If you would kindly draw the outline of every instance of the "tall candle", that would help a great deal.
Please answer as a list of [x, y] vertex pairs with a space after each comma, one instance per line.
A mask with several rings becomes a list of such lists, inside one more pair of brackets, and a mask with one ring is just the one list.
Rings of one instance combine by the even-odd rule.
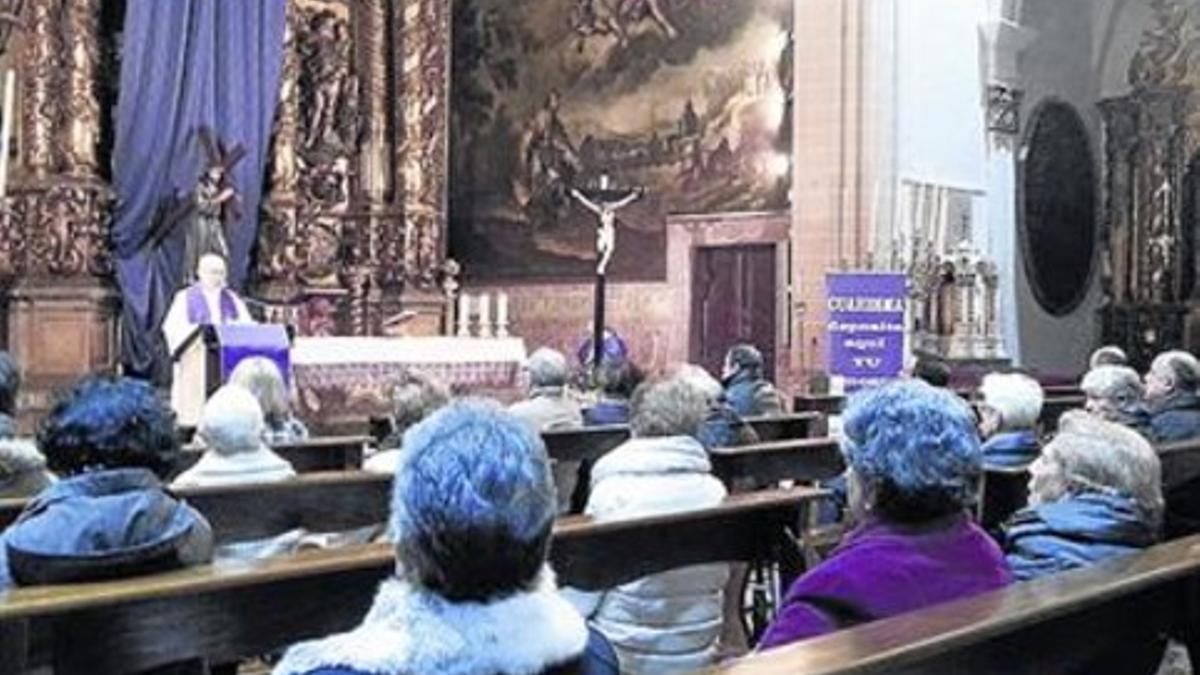
[[490, 297], [487, 293], [480, 294], [478, 301], [479, 313], [479, 337], [490, 337], [492, 332], [491, 325]]
[[0, 125], [0, 162], [0, 198], [6, 197], [7, 193], [10, 148], [14, 119], [14, 111], [16, 76], [15, 70], [10, 68], [5, 74], [5, 79], [3, 105], [3, 119]]
[[471, 299], [468, 293], [464, 292], [460, 294], [458, 304], [458, 314], [457, 318], [458, 328], [457, 334], [461, 337], [468, 337], [470, 334], [470, 311]]
[[509, 299], [506, 292], [500, 292], [497, 297], [497, 322], [498, 326], [503, 327], [507, 326], [509, 319]]

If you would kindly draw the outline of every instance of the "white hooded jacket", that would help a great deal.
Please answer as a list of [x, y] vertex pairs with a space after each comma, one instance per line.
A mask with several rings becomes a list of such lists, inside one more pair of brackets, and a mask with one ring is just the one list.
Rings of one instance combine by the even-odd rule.
[[284, 481], [297, 475], [291, 464], [261, 443], [258, 448], [225, 454], [212, 449], [206, 450], [196, 464], [178, 476], [172, 483], [172, 488], [244, 484]]
[[[691, 672], [713, 664], [722, 627], [723, 592], [729, 573], [728, 565], [720, 563], [688, 567], [645, 577], [601, 593], [589, 594], [568, 590], [568, 597], [616, 649], [624, 673], [662, 673]], [[592, 470], [592, 488], [585, 512], [599, 520], [616, 520], [717, 506], [727, 494], [724, 485], [710, 473], [711, 465], [702, 444], [690, 436], [631, 439], [598, 460]]]

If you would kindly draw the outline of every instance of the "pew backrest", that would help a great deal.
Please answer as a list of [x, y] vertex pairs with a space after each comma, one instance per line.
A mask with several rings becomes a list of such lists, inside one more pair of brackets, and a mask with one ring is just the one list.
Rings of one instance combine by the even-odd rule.
[[[294, 443], [272, 445], [272, 450], [290, 463], [298, 473], [325, 471], [352, 470], [361, 468], [365, 449], [371, 439], [367, 436], [337, 436], [333, 437], [317, 437]], [[178, 469], [181, 472], [193, 466], [202, 456], [204, 449], [202, 445], [190, 445], [183, 449]]]
[[747, 657], [711, 671], [723, 675], [781, 675], [788, 672], [809, 675], [863, 675], [877, 673], [939, 675], [1001, 672], [1014, 675], [1053, 673], [1095, 673], [1096, 660], [1106, 658], [1111, 652], [1166, 632], [1190, 639], [1197, 621], [1196, 604], [1200, 578], [1200, 536], [1159, 544], [1138, 554], [1113, 559], [1094, 566], [1018, 584], [1008, 588], [882, 620]]
[[[391, 486], [391, 476], [355, 471], [351, 472], [318, 472], [300, 475], [289, 480], [272, 483], [183, 488], [172, 492], [203, 514], [212, 525], [216, 542], [222, 544], [274, 536], [296, 528], [319, 532], [353, 529], [387, 522]], [[25, 499], [2, 499], [0, 503], [0, 525], [6, 527], [16, 520], [27, 503]]]
[[[121, 581], [14, 589], [0, 597], [0, 632], [40, 635], [53, 654], [0, 653], [0, 672], [18, 672], [13, 664], [52, 662], [58, 675], [81, 673], [130, 673], [200, 656], [224, 663], [248, 655], [271, 652], [297, 641], [348, 629], [361, 620], [380, 581], [394, 569], [393, 551], [387, 543], [334, 551], [313, 551], [250, 563], [207, 566]], [[697, 511], [610, 522], [596, 522], [580, 517], [561, 518], [554, 526], [550, 554], [561, 584], [587, 589], [600, 589], [680, 566], [719, 561], [771, 561], [779, 564], [786, 580], [798, 573], [800, 563], [791, 533], [801, 510], [824, 493], [806, 487], [729, 496], [721, 506]]]
[[732, 448], [716, 448], [708, 451], [714, 474], [730, 487], [757, 488], [774, 485], [781, 481], [812, 482], [831, 479], [841, 474], [846, 468], [837, 441], [831, 438], [802, 438], [793, 440], [774, 441]]
[[1161, 466], [1163, 496], [1165, 501], [1164, 534], [1168, 537], [1184, 536], [1200, 532], [1200, 438], [1161, 444], [1156, 447]]

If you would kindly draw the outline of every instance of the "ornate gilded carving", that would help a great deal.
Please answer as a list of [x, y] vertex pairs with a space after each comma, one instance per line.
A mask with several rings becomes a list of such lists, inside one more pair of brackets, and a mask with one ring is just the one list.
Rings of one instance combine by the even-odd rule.
[[1185, 83], [1196, 46], [1196, 34], [1189, 20], [1190, 11], [1187, 7], [1173, 0], [1149, 0], [1153, 16], [1153, 24], [1144, 31], [1137, 51], [1131, 59], [1127, 74], [1130, 85], [1137, 89], [1179, 86]]
[[23, 142], [24, 150], [22, 164], [36, 177], [44, 176], [54, 169], [54, 122], [59, 119], [56, 95], [57, 83], [64, 68], [59, 33], [56, 29], [55, 15], [62, 7], [54, 0], [33, 0], [29, 15], [29, 27], [23, 64], [22, 78], [24, 89], [22, 110]]
[[406, 282], [421, 288], [436, 287], [438, 268], [444, 255], [444, 235], [446, 224], [448, 59], [450, 27], [450, 4], [431, 0], [403, 0], [400, 12], [400, 49], [402, 57], [400, 74], [403, 141], [398, 164], [403, 180], [404, 233], [403, 267]]
[[334, 321], [338, 331], [357, 334], [377, 332], [382, 315], [403, 306], [406, 287], [438, 288], [444, 254], [446, 129], [449, 17], [444, 1], [424, 0], [341, 2], [333, 0], [293, 0], [289, 5], [280, 105], [272, 142], [272, 163], [259, 240], [258, 271], [262, 293], [277, 301], [294, 303], [303, 331], [328, 331]]
[[14, 224], [23, 225], [23, 230], [5, 228], [4, 236], [0, 237], [0, 272], [7, 274], [71, 276], [91, 275], [106, 276], [112, 274], [111, 261], [105, 242], [110, 223], [112, 195], [108, 187], [97, 181], [58, 181], [47, 186], [14, 188], [10, 196]]
[[305, 7], [300, 10], [305, 29], [297, 36], [296, 48], [299, 54], [298, 93], [301, 104], [300, 132], [298, 147], [301, 191], [308, 200], [330, 207], [347, 208], [350, 200], [350, 163], [357, 152], [361, 125], [358, 74], [354, 64], [352, 35], [349, 16], [330, 9]]
[[97, 174], [101, 117], [97, 91], [97, 79], [100, 48], [98, 36], [99, 14], [99, 0], [71, 0], [64, 4], [65, 21], [62, 25], [63, 36], [61, 43], [70, 46], [66, 101], [58, 108], [62, 119], [60, 139], [64, 146], [63, 157], [66, 171], [76, 176], [91, 177]]

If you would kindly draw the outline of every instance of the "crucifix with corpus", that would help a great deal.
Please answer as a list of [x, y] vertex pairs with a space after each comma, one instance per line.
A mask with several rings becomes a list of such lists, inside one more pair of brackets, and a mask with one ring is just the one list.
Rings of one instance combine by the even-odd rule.
[[597, 188], [571, 189], [571, 195], [598, 218], [596, 237], [597, 260], [592, 343], [592, 369], [600, 366], [604, 339], [606, 270], [615, 249], [616, 232], [615, 228], [617, 211], [629, 205], [644, 195], [645, 188], [621, 189], [611, 186], [608, 174], [600, 175]]

